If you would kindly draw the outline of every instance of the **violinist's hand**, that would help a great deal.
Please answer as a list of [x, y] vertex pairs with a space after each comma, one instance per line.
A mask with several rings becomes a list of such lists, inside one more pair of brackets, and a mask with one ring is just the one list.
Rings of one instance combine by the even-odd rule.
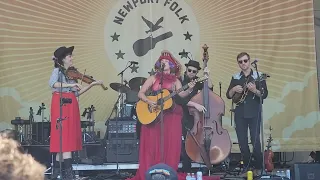
[[76, 88], [77, 90], [81, 90], [82, 89], [82, 85], [78, 84], [79, 83], [75, 83], [73, 84], [69, 84], [71, 88]]
[[194, 103], [194, 107], [199, 111], [201, 112], [205, 112], [206, 111], [205, 107], [197, 103]]
[[93, 81], [90, 85], [92, 86], [99, 85], [103, 84], [103, 81], [99, 80], [97, 81]]
[[243, 89], [242, 86], [238, 85], [234, 87], [233, 86], [233, 91], [238, 93], [242, 93]]

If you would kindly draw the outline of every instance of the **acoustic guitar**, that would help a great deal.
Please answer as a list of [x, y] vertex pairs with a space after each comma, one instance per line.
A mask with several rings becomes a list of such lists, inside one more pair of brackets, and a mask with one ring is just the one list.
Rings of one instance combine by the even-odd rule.
[[237, 92], [233, 95], [232, 99], [233, 103], [236, 103], [234, 104], [238, 105], [243, 102], [246, 98], [248, 94], [249, 90], [247, 87], [247, 84], [248, 86], [249, 82], [254, 83], [255, 83], [255, 82], [260, 80], [261, 81], [265, 80], [269, 77], [271, 77], [268, 74], [264, 73], [262, 75], [261, 73], [260, 79], [256, 79], [252, 81], [250, 81], [250, 78], [248, 78], [242, 87], [243, 89], [242, 93], [237, 93]]
[[[188, 83], [181, 88], [171, 93], [166, 89], [163, 89], [163, 97], [161, 100], [161, 93], [156, 94], [158, 95], [152, 96], [147, 96], [148, 99], [153, 101], [157, 103], [157, 106], [153, 108], [147, 103], [141, 100], [138, 101], [136, 105], [136, 111], [138, 119], [143, 125], [149, 124], [155, 121], [161, 112], [161, 103], [163, 103], [163, 110], [166, 110], [172, 107], [173, 103], [172, 97], [189, 88]], [[200, 82], [205, 80], [209, 78], [207, 76], [203, 76], [194, 80], [194, 82]]]

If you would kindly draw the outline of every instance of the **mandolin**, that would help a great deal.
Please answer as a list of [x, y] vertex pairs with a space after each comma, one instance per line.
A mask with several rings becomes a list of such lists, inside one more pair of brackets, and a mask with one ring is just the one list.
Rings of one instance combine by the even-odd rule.
[[272, 150], [270, 149], [271, 147], [271, 143], [273, 140], [271, 134], [272, 129], [270, 125], [269, 131], [270, 129], [270, 134], [268, 139], [267, 141], [268, 143], [266, 147], [268, 148], [264, 151], [264, 156], [265, 168], [267, 172], [272, 172], [274, 168], [273, 160], [274, 154]]
[[255, 83], [255, 82], [260, 80], [261, 81], [265, 80], [269, 77], [271, 77], [268, 74], [264, 73], [262, 73], [260, 77], [260, 79], [256, 79], [252, 81], [249, 80], [251, 79], [249, 78], [247, 78], [247, 79], [243, 86], [242, 85], [243, 91], [242, 93], [237, 93], [237, 92], [233, 95], [232, 99], [233, 103], [235, 103], [237, 105], [241, 104], [246, 98], [248, 94], [249, 90], [247, 87], [247, 84], [251, 83]]
[[[172, 97], [185, 90], [188, 89], [188, 83], [181, 88], [171, 93], [166, 89], [163, 89], [163, 99], [161, 99], [161, 93], [156, 94], [158, 95], [152, 96], [147, 96], [147, 98], [155, 102], [157, 102], [157, 106], [155, 108], [151, 108], [151, 106], [147, 103], [141, 100], [138, 101], [136, 105], [136, 110], [137, 116], [139, 120], [142, 124], [149, 124], [155, 121], [161, 112], [161, 103], [163, 103], [163, 110], [166, 110], [172, 107], [173, 103]], [[200, 82], [205, 80], [209, 78], [207, 76], [203, 76], [194, 80], [194, 82]]]

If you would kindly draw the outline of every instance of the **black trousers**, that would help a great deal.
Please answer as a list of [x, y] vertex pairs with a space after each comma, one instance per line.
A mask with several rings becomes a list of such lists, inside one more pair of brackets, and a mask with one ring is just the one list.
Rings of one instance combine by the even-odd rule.
[[[262, 167], [262, 159], [263, 157], [261, 149], [260, 132], [260, 125], [261, 121], [260, 118], [256, 117], [252, 118], [246, 118], [239, 116], [238, 117], [235, 113], [235, 118], [236, 132], [240, 149], [241, 153], [243, 157], [244, 167], [247, 167], [248, 163], [251, 168], [252, 166], [257, 169], [261, 169]], [[250, 138], [253, 148], [253, 155], [254, 161], [250, 161], [251, 154], [250, 151], [248, 143], [248, 127], [249, 129], [250, 134]]]
[[191, 172], [192, 162], [192, 161], [188, 155], [187, 156], [185, 145], [185, 141], [187, 133], [187, 129], [184, 127], [184, 123], [182, 129], [183, 138], [184, 140], [182, 142], [181, 148], [182, 146], [181, 152], [181, 156], [182, 168], [182, 172], [189, 173]]

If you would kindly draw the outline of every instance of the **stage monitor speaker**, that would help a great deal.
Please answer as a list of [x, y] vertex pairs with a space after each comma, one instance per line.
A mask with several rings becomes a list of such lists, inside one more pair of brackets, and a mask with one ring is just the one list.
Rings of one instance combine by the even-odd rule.
[[118, 162], [127, 163], [134, 163], [138, 162], [139, 152], [139, 140], [131, 139], [114, 139], [110, 140], [107, 140], [106, 143], [106, 148], [107, 162], [109, 163], [113, 163], [117, 161], [116, 156], [117, 154], [118, 156]]
[[291, 174], [291, 179], [296, 180], [320, 180], [320, 164], [318, 163], [297, 163], [293, 165], [293, 171]]

